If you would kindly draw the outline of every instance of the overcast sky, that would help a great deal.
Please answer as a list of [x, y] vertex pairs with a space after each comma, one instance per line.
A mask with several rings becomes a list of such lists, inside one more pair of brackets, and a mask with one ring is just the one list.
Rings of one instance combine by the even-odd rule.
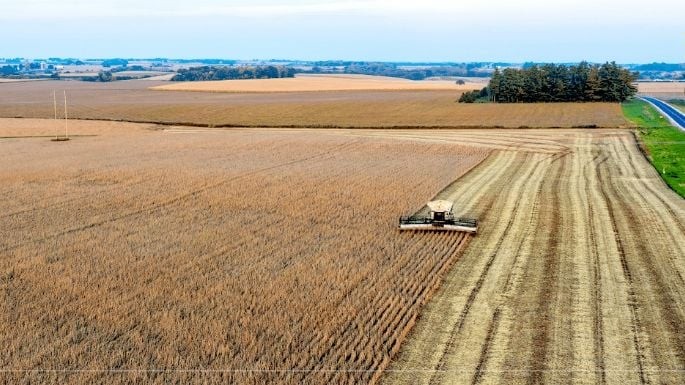
[[543, 61], [565, 62], [583, 60], [597, 61], [614, 60], [624, 63], [637, 63], [657, 61], [685, 62], [685, 1], [681, 0], [535, 0], [470, 0], [281, 0], [185, 0], [0, 0], [0, 57], [141, 57], [266, 59], [270, 58], [375, 60], [384, 61]]

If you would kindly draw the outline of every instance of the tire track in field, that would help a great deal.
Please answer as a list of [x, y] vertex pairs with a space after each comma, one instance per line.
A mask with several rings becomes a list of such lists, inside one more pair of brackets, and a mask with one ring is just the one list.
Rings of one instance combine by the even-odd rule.
[[[648, 161], [638, 149], [638, 144], [634, 136], [630, 137], [626, 137], [619, 141], [621, 148], [618, 152], [625, 157], [628, 161], [631, 169], [638, 173], [637, 180], [642, 187], [650, 192], [663, 206], [672, 222], [681, 233], [685, 234], [685, 221], [683, 221], [683, 215], [685, 215], [685, 211], [680, 215], [676, 214], [671, 205], [664, 198], [662, 192], [657, 192], [653, 185], [645, 181], [648, 180], [661, 181], [663, 186], [670, 190], [665, 183], [657, 174], [656, 170], [650, 165], [645, 163]], [[644, 200], [648, 203], [652, 203], [647, 200], [644, 193], [635, 188], [636, 192], [640, 192]], [[634, 159], [639, 156], [640, 160]], [[683, 201], [677, 201], [680, 203]]]
[[[644, 182], [644, 178], [638, 178], [640, 188], [632, 184], [628, 184], [629, 189], [623, 189], [632, 196], [635, 201], [639, 201], [643, 204], [627, 205], [626, 210], [633, 222], [642, 224], [643, 231], [652, 233], [647, 238], [649, 242], [636, 242], [637, 246], [640, 250], [639, 256], [649, 255], [653, 257], [652, 262], [645, 260], [646, 265], [657, 275], [655, 262], [659, 256], [672, 254], [677, 255], [685, 255], [685, 250], [682, 246], [684, 242], [682, 238], [677, 237], [678, 233], [685, 234], [685, 222], [677, 216], [663, 198], [650, 186]], [[630, 137], [633, 141], [629, 143], [628, 137], [618, 143], [622, 148], [617, 152], [627, 157], [632, 169], [643, 172], [643, 177], [650, 177], [648, 173], [653, 173], [653, 169], [646, 167], [640, 168], [636, 163], [634, 156], [637, 152], [637, 143]], [[670, 225], [657, 223], [653, 223], [653, 218], [664, 218], [663, 211], [658, 208], [660, 202], [668, 214]], [[685, 283], [676, 262], [670, 266], [675, 270], [680, 284]], [[662, 287], [664, 293], [669, 293], [674, 291], [670, 284]], [[654, 279], [660, 282], [663, 278], [664, 274], [658, 274]], [[643, 211], [647, 211], [648, 215], [641, 215], [635, 211], [639, 209]], [[636, 239], [640, 236], [633, 231], [630, 239]], [[665, 241], [667, 237], [669, 242], [653, 242], [653, 239], [661, 239]], [[644, 189], [654, 193], [648, 196]], [[672, 231], [673, 225], [677, 228], [676, 232]], [[636, 226], [632, 226], [628, 229], [633, 230]], [[678, 303], [673, 300], [673, 304]], [[649, 219], [645, 221], [645, 217]]]
[[[539, 153], [554, 153], [568, 151], [568, 147], [557, 141], [553, 141], [525, 140], [526, 137], [521, 137], [514, 133], [507, 137], [499, 138], [487, 135], [470, 133], [456, 133], [452, 132], [448, 134], [438, 132], [420, 133], [375, 133], [352, 133], [349, 135], [360, 136], [369, 136], [398, 139], [399, 140], [422, 141], [458, 144], [469, 146], [484, 147], [504, 151], [517, 151]], [[535, 138], [528, 135], [528, 138]]]
[[561, 177], [566, 167], [566, 157], [555, 160], [563, 159], [558, 168], [554, 166], [554, 162], [551, 166], [554, 171], [545, 181], [550, 184], [548, 193], [544, 196], [550, 196], [550, 202], [547, 206], [549, 218], [545, 218], [542, 212], [538, 223], [545, 224], [549, 233], [539, 232], [548, 237], [544, 243], [544, 252], [542, 256], [542, 281], [539, 286], [539, 291], [537, 297], [537, 305], [538, 313], [533, 321], [533, 329], [535, 330], [532, 341], [534, 347], [529, 368], [528, 384], [535, 384], [544, 383], [544, 372], [548, 369], [549, 353], [552, 336], [553, 325], [549, 325], [554, 319], [550, 313], [554, 310], [551, 304], [557, 299], [559, 287], [560, 244], [559, 235], [561, 227], [561, 219], [556, 212], [549, 212], [549, 209], [558, 209], [561, 205]]
[[[596, 307], [592, 301], [594, 285], [591, 271], [592, 263], [591, 247], [588, 243], [587, 201], [583, 200], [587, 179], [582, 177], [583, 165], [592, 157], [589, 136], [584, 133], [579, 133], [572, 143], [574, 150], [570, 153], [550, 171], [547, 186], [557, 185], [559, 201], [550, 205], [552, 212], [559, 219], [559, 231], [555, 234], [547, 225], [542, 225], [540, 231], [553, 233], [557, 244], [558, 264], [556, 268], [555, 295], [550, 305], [549, 316], [550, 329], [547, 334], [547, 348], [545, 377], [548, 382], [562, 382], [557, 370], [567, 368], [569, 359], [577, 363], [576, 369], [592, 371], [580, 376], [576, 370], [567, 372], [566, 377], [570, 383], [597, 381], [598, 375], [592, 370], [597, 368], [593, 346], [595, 327], [592, 316]], [[545, 205], [549, 205], [551, 199], [544, 199]], [[555, 174], [557, 170], [556, 181], [550, 180]], [[565, 245], [575, 245], [571, 250]], [[543, 313], [548, 310], [543, 310], [538, 313]]]
[[484, 344], [481, 349], [481, 352], [477, 367], [476, 367], [474, 376], [471, 382], [472, 385], [480, 384], [487, 359], [490, 347], [491, 344], [494, 338], [494, 335], [499, 325], [499, 321], [501, 313], [501, 308], [497, 307], [494, 313], [488, 329]]
[[[505, 316], [505, 326], [501, 326], [501, 315], [510, 312], [508, 304], [515, 300], [515, 290], [520, 286], [522, 269], [521, 263], [527, 264], [530, 260], [529, 240], [537, 230], [537, 224], [540, 203], [544, 186], [542, 179], [549, 171], [550, 166], [566, 156], [566, 153], [559, 153], [550, 157], [546, 157], [536, 162], [539, 169], [539, 176], [528, 178], [529, 188], [520, 195], [530, 198], [530, 210], [521, 210], [528, 218], [528, 225], [523, 227], [520, 222], [518, 228], [523, 229], [524, 233], [516, 238], [509, 234], [510, 228], [501, 233], [503, 242], [506, 238], [513, 248], [503, 248], [507, 251], [500, 250], [501, 242], [497, 247], [498, 253], [503, 253], [511, 262], [497, 270], [499, 274], [489, 279], [497, 287], [489, 293], [499, 298], [481, 347], [481, 355], [477, 362], [476, 369], [471, 380], [473, 384], [486, 381], [484, 375], [488, 373], [485, 368], [490, 357], [490, 349], [494, 343], [498, 328], [503, 329], [505, 336], [510, 328], [506, 326], [509, 321]], [[501, 364], [501, 357], [495, 357], [494, 370]], [[534, 193], [531, 187], [535, 187]]]
[[[490, 250], [493, 250], [480, 274], [478, 279], [473, 286], [459, 315], [453, 326], [445, 345], [440, 354], [438, 362], [434, 367], [434, 371], [428, 383], [433, 384], [441, 383], [444, 379], [447, 364], [447, 360], [451, 357], [453, 351], [456, 347], [456, 341], [465, 325], [468, 316], [473, 305], [485, 282], [498, 255], [500, 255], [500, 249], [502, 245], [508, 237], [506, 236], [498, 237]], [[519, 207], [525, 196], [523, 181], [541, 171], [543, 166], [541, 162], [525, 162], [530, 156], [525, 156], [523, 160], [517, 162], [518, 167], [507, 176], [505, 180], [512, 180], [520, 168], [526, 165], [525, 177], [518, 180], [511, 189], [508, 196], [515, 197], [511, 209], [507, 209], [507, 223], [503, 230], [500, 234], [508, 235], [519, 214]], [[494, 195], [486, 207], [486, 211], [489, 211], [496, 199]], [[509, 183], [502, 181], [503, 185], [508, 185]]]
[[[684, 289], [682, 273], [683, 217], [679, 211], [683, 201], [659, 186], [660, 181], [626, 138], [626, 132], [600, 133], [585, 131], [582, 136], [573, 131], [568, 134], [569, 150], [564, 161], [546, 164], [543, 192], [526, 194], [530, 200], [543, 199], [545, 214], [537, 214], [524, 224], [508, 227], [506, 212], [494, 204], [485, 208], [493, 213], [481, 218], [481, 227], [494, 231], [515, 232], [518, 244], [492, 242], [496, 247], [516, 256], [508, 259], [495, 258], [482, 244], [483, 230], [473, 241], [455, 266], [433, 305], [428, 306], [407, 344], [386, 378], [388, 384], [411, 383], [557, 383], [680, 383], [685, 367], [685, 315], [681, 293]], [[489, 179], [475, 173], [454, 183], [452, 194], [437, 194], [441, 198], [453, 198], [456, 208], [482, 206], [500, 183], [507, 187], [498, 191], [500, 198], [516, 192], [515, 183], [504, 184], [507, 174], [517, 174], [512, 180], [528, 179], [527, 184], [535, 183], [529, 175], [509, 167], [495, 184], [475, 186]], [[531, 233], [549, 233], [535, 236], [542, 252], [538, 257], [528, 251]], [[536, 203], [517, 206], [515, 211], [535, 211]], [[528, 263], [530, 275], [520, 276], [521, 266]], [[493, 219], [502, 225], [498, 230], [488, 227]], [[501, 162], [484, 162], [482, 166], [497, 167]], [[452, 329], [449, 333], [443, 324], [448, 322]]]
[[594, 326], [593, 333], [593, 351], [595, 366], [599, 373], [599, 385], [607, 384], [605, 368], [606, 369], [604, 345], [604, 330], [603, 307], [602, 280], [602, 274], [600, 265], [597, 233], [595, 223], [595, 215], [596, 211], [591, 197], [590, 188], [587, 182], [590, 178], [588, 174], [588, 169], [595, 167], [596, 163], [602, 161], [599, 151], [596, 152], [592, 159], [583, 165], [580, 174], [581, 178], [585, 181], [583, 191], [586, 198], [587, 210], [587, 214], [584, 218], [587, 222], [587, 231], [589, 243], [591, 249], [593, 288], [593, 299], [594, 304], [593, 321]]
[[2, 248], [0, 252], [7, 252], [31, 244], [44, 242], [48, 240], [94, 228], [117, 221], [146, 213], [150, 214], [159, 209], [173, 205], [199, 195], [208, 190], [219, 187], [228, 183], [236, 181], [246, 177], [257, 175], [261, 173], [317, 159], [324, 158], [352, 146], [361, 140], [355, 139], [342, 144], [322, 153], [274, 165], [243, 173], [216, 183], [209, 184], [202, 187], [179, 195], [158, 204], [153, 204], [149, 206], [122, 214], [113, 216], [102, 220], [96, 221], [42, 237], [22, 242]]
[[[510, 185], [512, 180], [518, 175], [518, 170], [526, 164], [526, 174], [537, 172], [541, 177], [540, 171], [544, 168], [543, 164], [549, 156], [544, 156], [520, 153], [505, 151], [491, 155], [490, 161], [482, 164], [479, 170], [476, 170], [461, 180], [463, 185], [453, 184], [449, 186], [438, 195], [438, 198], [453, 199], [457, 207], [468, 207], [474, 205], [474, 201], [480, 201], [479, 207], [474, 213], [471, 208], [464, 210], [475, 214], [489, 211], [493, 204], [501, 197], [498, 193], [503, 188]], [[466, 316], [469, 312], [460, 306], [461, 310], [453, 309], [462, 313], [461, 322], [452, 321], [453, 329], [465, 324]], [[445, 370], [439, 371], [427, 369], [421, 372], [427, 374], [442, 375], [447, 374]], [[456, 336], [454, 332], [444, 331], [450, 337], [447, 346], [454, 344]], [[472, 304], [479, 290], [474, 290], [467, 302]], [[430, 362], [437, 362], [440, 366], [440, 357], [443, 357], [443, 366], [447, 355], [442, 355], [434, 358]], [[515, 185], [515, 191], [521, 188], [524, 180], [520, 179]], [[490, 266], [479, 267], [485, 277]], [[465, 261], [461, 258], [460, 263], [471, 264], [479, 260]], [[519, 201], [520, 195], [510, 203], [505, 203], [509, 205]], [[533, 160], [527, 164], [522, 159], [531, 159], [531, 155]], [[442, 341], [436, 341], [432, 343], [442, 345]], [[494, 258], [487, 264], [491, 266], [494, 262]], [[476, 197], [485, 197], [485, 201]], [[432, 381], [438, 381], [434, 375]], [[504, 212], [511, 212], [510, 207]], [[484, 226], [491, 226], [494, 224], [487, 224]], [[485, 279], [484, 278], [480, 280], [481, 284]], [[431, 379], [427, 378], [426, 383]], [[478, 183], [479, 187], [474, 187]], [[418, 331], [423, 334], [423, 330]]]
[[[638, 330], [633, 306], [635, 302], [631, 294], [632, 289], [626, 277], [621, 255], [626, 250], [616, 241], [619, 236], [617, 223], [611, 213], [608, 201], [602, 191], [608, 181], [601, 180], [604, 176], [597, 174], [601, 167], [617, 162], [612, 158], [617, 155], [611, 151], [610, 144], [601, 138], [595, 138], [595, 154], [592, 161], [585, 164], [587, 185], [588, 214], [592, 215], [589, 226], [590, 233], [588, 237], [592, 241], [594, 288], [595, 311], [593, 315], [595, 330], [593, 349], [595, 356], [595, 370], [599, 372], [599, 380], [603, 383], [636, 383], [640, 381], [638, 366], [639, 361], [643, 363], [643, 342]], [[647, 371], [643, 369], [645, 376]], [[636, 377], [631, 376], [635, 372]]]
[[[510, 300], [516, 283], [520, 281], [518, 264], [524, 247], [527, 243], [527, 239], [531, 236], [537, 228], [536, 221], [538, 217], [541, 195], [543, 184], [540, 184], [537, 189], [534, 201], [531, 207], [528, 225], [525, 235], [521, 237], [519, 242], [513, 254], [512, 267], [507, 275], [503, 288], [501, 296], [503, 301]], [[481, 349], [481, 353], [475, 372], [471, 381], [471, 385], [480, 384], [483, 380], [483, 376], [486, 372], [487, 362], [490, 357], [490, 350], [494, 340], [497, 330], [501, 324], [500, 320], [503, 309], [501, 304], [496, 307], [485, 339]]]
[[[466, 302], [457, 321], [454, 325], [449, 335], [448, 339], [437, 363], [434, 368], [435, 372], [431, 378], [430, 384], [434, 384], [441, 380], [437, 375], [445, 368], [447, 356], [455, 343], [454, 341], [463, 327], [467, 315], [474, 301], [476, 296], [480, 290], [491, 267], [497, 254], [496, 252], [491, 254], [474, 286], [466, 300]], [[496, 201], [493, 197], [485, 206], [485, 212], [489, 211]], [[518, 171], [522, 166], [524, 162], [518, 162], [516, 170]], [[510, 227], [513, 220], [511, 218], [506, 227]], [[519, 201], [517, 199], [516, 205], [517, 207]], [[485, 171], [483, 174], [487, 174]]]
[[[626, 263], [634, 264], [631, 275], [647, 274], [647, 279], [636, 279], [639, 285], [635, 289], [643, 293], [637, 299], [652, 298], [645, 305], [657, 304], [659, 309], [659, 320], [662, 327], [669, 331], [668, 341], [675, 341], [672, 348], [675, 354], [677, 363], [681, 368], [685, 368], [685, 320], [682, 309], [678, 287], [669, 282], [663, 268], [657, 266], [661, 255], [668, 254], [668, 250], [663, 250], [661, 246], [665, 238], [670, 238], [672, 242], [666, 244], [675, 246], [677, 242], [672, 232], [666, 231], [667, 235], [660, 232], [652, 234], [658, 225], [650, 226], [649, 219], [646, 224], [642, 224], [644, 217], [653, 218], [659, 217], [654, 208], [654, 201], [649, 200], [645, 193], [630, 183], [627, 189], [622, 189], [613, 182], [609, 185], [614, 188], [615, 196], [619, 197], [619, 192], [624, 192], [624, 196], [632, 195], [633, 199], [640, 200], [645, 204], [625, 204], [620, 207], [621, 213], [631, 225], [624, 230], [618, 228], [628, 241], [628, 246], [632, 246], [630, 253], [626, 253], [629, 258]], [[628, 162], [632, 163], [626, 143], [622, 141], [616, 147], [620, 145], [623, 150], [621, 154], [628, 154]], [[659, 332], [653, 327], [645, 328], [645, 333], [650, 337]], [[653, 355], [662, 355], [662, 349], [653, 349]], [[646, 320], [655, 315], [651, 312], [645, 311]], [[645, 241], [639, 240], [641, 234], [647, 235]], [[664, 362], [666, 358], [662, 357], [657, 362]], [[642, 229], [639, 233], [635, 231], [636, 227]], [[643, 211], [650, 214], [645, 216]], [[658, 238], [660, 242], [653, 242]], [[638, 310], [643, 311], [641, 306]]]
[[[641, 189], [631, 185], [630, 191], [643, 203], [640, 207], [649, 212], [649, 218], [660, 218], [664, 220], [663, 212], [657, 204], [661, 204], [661, 208], [666, 211], [667, 215], [670, 219], [669, 224], [649, 226], [652, 222], [648, 220], [645, 226], [646, 231], [654, 232], [654, 237], [649, 239], [661, 239], [668, 238], [669, 242], [662, 242], [655, 244], [649, 243], [660, 250], [652, 252], [653, 255], [668, 255], [672, 253], [675, 255], [685, 255], [685, 242], [677, 234], [685, 234], [685, 221], [681, 220], [660, 194], [647, 184], [640, 178]], [[685, 280], [677, 263], [669, 259], [669, 261], [676, 274], [681, 285], [685, 285]], [[635, 214], [636, 221], [643, 222], [644, 216]], [[650, 198], [656, 198], [658, 202], [648, 199]], [[632, 158], [629, 158], [630, 163], [634, 164]], [[644, 191], [642, 189], [648, 190], [650, 196]], [[672, 231], [674, 226], [677, 231]], [[676, 247], [679, 250], [671, 250]], [[623, 147], [627, 150], [625, 143]]]
[[[656, 255], [666, 255], [672, 252], [678, 255], [685, 255], [685, 240], [677, 234], [685, 234], [685, 209], [679, 217], [669, 203], [649, 184], [644, 180], [661, 180], [658, 176], [654, 175], [655, 171], [651, 165], [641, 164], [645, 167], [638, 166], [635, 156], [642, 156], [641, 160], [645, 160], [642, 154], [637, 152], [637, 143], [632, 135], [632, 142], [628, 144], [628, 139], [620, 141], [621, 149], [620, 154], [625, 154], [632, 169], [642, 173], [638, 179], [641, 189], [631, 184], [630, 191], [643, 202], [645, 210], [650, 212], [649, 218], [659, 218], [665, 222], [668, 216], [668, 222], [661, 225], [657, 223], [652, 226], [652, 221], [648, 221], [645, 225], [646, 230], [658, 232], [653, 237], [658, 238], [669, 238], [669, 242], [658, 243], [657, 247], [662, 246], [660, 251], [656, 251]], [[671, 266], [676, 273], [681, 285], [685, 285], [685, 280], [679, 264], [670, 260]], [[667, 194], [672, 194], [669, 187], [663, 190]], [[662, 181], [662, 188], [667, 185]], [[679, 250], [668, 250], [672, 247]], [[637, 219], [644, 219], [638, 215]], [[650, 199], [656, 197], [656, 201]], [[674, 226], [677, 231], [673, 231]]]
[[[645, 367], [642, 343], [640, 342], [639, 333], [642, 327], [639, 315], [637, 298], [634, 287], [633, 277], [628, 265], [626, 258], [624, 245], [619, 235], [616, 217], [616, 208], [607, 191], [606, 183], [600, 183], [600, 192], [608, 208], [611, 225], [610, 231], [614, 234], [614, 238], [618, 251], [624, 278], [625, 278], [628, 284], [628, 295], [629, 301], [628, 305], [630, 309], [631, 319], [631, 328], [633, 343], [636, 355], [639, 378], [641, 384], [648, 384], [645, 372]], [[596, 172], [600, 179], [608, 177], [601, 172], [602, 166], [608, 162], [609, 158], [608, 156], [596, 164]]]

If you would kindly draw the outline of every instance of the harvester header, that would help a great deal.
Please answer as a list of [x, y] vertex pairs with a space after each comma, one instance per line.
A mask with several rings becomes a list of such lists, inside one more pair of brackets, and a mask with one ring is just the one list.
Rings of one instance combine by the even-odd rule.
[[456, 231], [472, 233], [477, 233], [477, 220], [468, 218], [455, 218], [452, 211], [454, 202], [445, 200], [437, 200], [426, 203], [429, 210], [428, 215], [417, 214], [410, 216], [401, 216], [399, 222], [399, 230], [436, 231]]

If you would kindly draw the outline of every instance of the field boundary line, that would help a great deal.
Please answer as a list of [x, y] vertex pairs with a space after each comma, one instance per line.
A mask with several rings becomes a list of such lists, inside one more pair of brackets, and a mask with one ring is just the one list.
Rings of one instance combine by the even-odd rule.
[[[556, 126], [537, 126], [523, 125], [515, 126], [493, 125], [375, 125], [348, 125], [326, 124], [287, 124], [283, 125], [265, 124], [203, 123], [196, 122], [143, 120], [139, 119], [95, 118], [82, 117], [69, 120], [76, 121], [89, 121], [116, 122], [140, 124], [149, 124], [165, 127], [172, 126], [187, 127], [210, 128], [272, 128], [276, 129], [280, 128], [303, 129], [339, 129], [362, 130], [390, 130], [413, 129], [436, 130], [459, 130], [463, 129], [486, 130], [496, 129], [511, 130], [529, 129], [533, 130], [554, 129], [620, 129], [624, 130], [634, 128], [632, 127], [624, 127], [588, 125]], [[53, 120], [49, 118], [41, 118], [21, 116], [12, 116], [0, 117], [0, 119], [20, 119]], [[162, 127], [157, 130], [164, 130]]]

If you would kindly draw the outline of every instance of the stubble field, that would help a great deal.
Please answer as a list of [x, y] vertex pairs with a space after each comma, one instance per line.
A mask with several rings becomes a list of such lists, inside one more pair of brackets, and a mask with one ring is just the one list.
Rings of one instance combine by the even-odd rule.
[[685, 99], [685, 82], [672, 82], [638, 82], [637, 86], [639, 94], [649, 95], [666, 100], [671, 99]]
[[[481, 218], [481, 230], [449, 273], [437, 296], [430, 302], [396, 362], [390, 368], [383, 384], [532, 384], [541, 383], [616, 384], [685, 383], [685, 201], [669, 189], [639, 151], [631, 131], [569, 131], [561, 130], [531, 134], [535, 138], [547, 138], [563, 146], [551, 153], [535, 151], [500, 151], [490, 156], [483, 164], [438, 194], [440, 198], [453, 200], [466, 214]], [[455, 143], [461, 134], [454, 134]]]

